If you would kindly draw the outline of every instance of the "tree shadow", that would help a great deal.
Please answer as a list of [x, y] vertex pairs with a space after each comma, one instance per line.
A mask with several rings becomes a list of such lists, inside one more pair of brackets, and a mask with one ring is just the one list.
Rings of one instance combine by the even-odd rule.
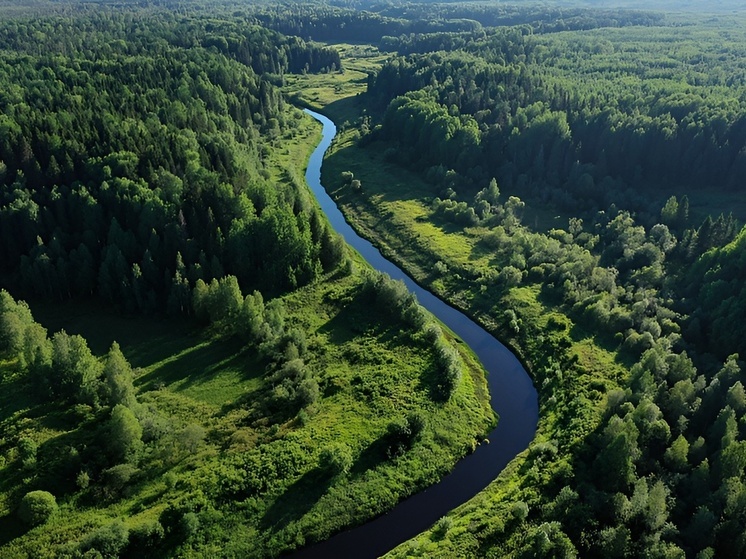
[[324, 107], [321, 112], [327, 116], [336, 123], [341, 124], [346, 121], [353, 122], [360, 116], [360, 112], [361, 106], [360, 101], [355, 95], [345, 97], [332, 102]]
[[342, 304], [338, 312], [320, 328], [319, 332], [326, 334], [331, 344], [339, 346], [351, 341], [359, 337], [368, 337], [375, 338], [377, 342], [389, 347], [401, 344], [402, 325], [400, 321], [390, 313], [379, 308], [373, 295], [366, 293], [362, 289], [355, 292], [349, 300]]
[[244, 345], [235, 339], [216, 339], [185, 349], [151, 371], [136, 380], [136, 385], [143, 391], [155, 389], [159, 385], [168, 385], [181, 381], [180, 390], [205, 381], [212, 377], [216, 371], [229, 367], [244, 369]]
[[262, 529], [278, 529], [298, 520], [308, 513], [330, 487], [334, 478], [330, 474], [319, 469], [315, 468], [307, 472], [287, 488], [285, 492], [278, 497], [266, 511], [260, 522]]
[[11, 513], [4, 516], [0, 516], [0, 525], [2, 528], [0, 531], [0, 547], [2, 547], [28, 532], [29, 528], [22, 522]]
[[389, 445], [385, 434], [371, 442], [358, 456], [351, 468], [349, 473], [351, 477], [357, 477], [374, 468], [383, 462], [387, 460], [387, 450]]

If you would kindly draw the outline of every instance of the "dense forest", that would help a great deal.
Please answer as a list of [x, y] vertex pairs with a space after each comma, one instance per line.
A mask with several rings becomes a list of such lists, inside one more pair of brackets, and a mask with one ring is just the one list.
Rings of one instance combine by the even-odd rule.
[[[325, 179], [350, 220], [440, 297], [465, 310], [512, 347], [530, 372], [539, 393], [541, 418], [536, 440], [490, 487], [390, 556], [479, 557], [729, 558], [746, 556], [746, 377], [743, 373], [746, 260], [742, 181], [746, 173], [746, 37], [743, 16], [666, 14], [631, 0], [625, 6], [478, 2], [262, 4], [153, 2], [136, 11], [104, 2], [76, 7], [63, 16], [27, 18], [41, 3], [0, 25], [0, 283], [0, 452], [0, 554], [79, 557], [275, 556], [386, 511], [404, 496], [440, 478], [492, 424], [479, 368], [396, 282], [365, 270], [345, 249], [302, 186], [296, 159], [305, 157], [309, 123], [282, 95], [290, 73], [307, 85], [335, 83], [329, 116], [344, 115], [343, 133], [325, 162]], [[147, 337], [156, 323], [173, 330], [156, 351], [145, 342], [110, 343], [98, 357], [81, 335], [46, 328], [33, 310], [64, 305], [101, 304], [134, 321]], [[389, 53], [379, 68], [367, 63], [366, 93], [348, 96], [347, 62], [337, 49], [315, 40], [368, 42], [347, 52]], [[120, 320], [97, 310], [99, 330]], [[741, 8], [725, 1], [712, 10]]]
[[[9, 21], [1, 37], [7, 54], [2, 64], [2, 82], [12, 85], [3, 91], [0, 140], [2, 257], [0, 271], [25, 289], [25, 294], [61, 299], [96, 293], [130, 311], [150, 312], [168, 307], [171, 312], [188, 312], [189, 285], [233, 273], [244, 290], [281, 291], [306, 283], [339, 261], [340, 247], [298, 188], [276, 189], [269, 184], [261, 162], [271, 144], [257, 140], [261, 133], [272, 140], [290, 129], [280, 92], [263, 75], [308, 68], [318, 72], [322, 61], [339, 65], [338, 54], [252, 27], [225, 29], [216, 24], [148, 19], [132, 16], [114, 19], [102, 17], [75, 23], [72, 30], [50, 22], [33, 25]], [[219, 32], [221, 41], [218, 56], [213, 49]]]
[[[739, 19], [699, 22], [694, 18], [651, 19], [615, 29], [598, 19], [598, 27], [571, 31], [527, 25], [382, 37], [378, 46], [398, 54], [370, 74], [357, 130], [328, 157], [329, 178], [349, 218], [441, 296], [469, 311], [511, 343], [527, 362], [540, 394], [542, 420], [536, 441], [513, 472], [423, 536], [399, 548], [393, 556], [644, 557], [742, 557], [746, 552], [743, 503], [746, 477], [743, 384], [743, 234], [726, 201], [741, 196], [744, 159], [743, 53], [746, 43]], [[443, 6], [443, 15], [461, 9], [458, 4]]]
[[261, 27], [248, 17], [186, 15], [168, 10], [78, 6], [65, 16], [9, 17], [0, 22], [0, 331], [0, 554], [4, 557], [52, 557], [275, 556], [382, 513], [404, 497], [438, 480], [494, 425], [481, 368], [399, 283], [368, 269], [332, 230], [302, 181], [303, 166], [319, 136], [312, 120], [283, 99], [285, 75], [341, 72], [338, 50]]

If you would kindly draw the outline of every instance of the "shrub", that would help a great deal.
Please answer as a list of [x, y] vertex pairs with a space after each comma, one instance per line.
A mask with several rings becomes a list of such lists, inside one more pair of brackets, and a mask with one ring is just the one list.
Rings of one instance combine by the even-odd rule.
[[511, 513], [514, 518], [519, 521], [524, 521], [528, 517], [529, 509], [528, 505], [522, 501], [517, 501], [512, 505], [511, 509]]
[[129, 539], [130, 541], [129, 550], [133, 555], [138, 555], [146, 550], [154, 548], [161, 543], [165, 536], [164, 528], [158, 520], [151, 520], [138, 525], [131, 530]]
[[319, 468], [324, 471], [329, 473], [333, 476], [335, 475], [348, 473], [353, 463], [352, 453], [348, 445], [341, 443], [333, 443], [323, 448], [319, 456]]
[[121, 519], [117, 519], [109, 524], [97, 529], [86, 537], [81, 544], [81, 551], [86, 552], [93, 550], [97, 551], [105, 558], [117, 558], [124, 549], [129, 544], [129, 530]]
[[386, 444], [386, 454], [389, 458], [400, 455], [412, 448], [424, 429], [425, 423], [424, 417], [418, 413], [412, 413], [406, 417], [390, 422], [384, 436]]
[[437, 398], [447, 402], [456, 390], [461, 380], [462, 370], [461, 361], [456, 351], [445, 343], [442, 339], [439, 339], [435, 346], [436, 382], [436, 390], [435, 394]]
[[19, 456], [21, 460], [23, 468], [28, 470], [32, 469], [36, 466], [38, 445], [33, 440], [27, 437], [23, 437], [19, 439], [17, 447]]
[[340, 174], [343, 184], [348, 185], [351, 183], [354, 178], [354, 176], [353, 172], [349, 171], [344, 171]]
[[439, 540], [444, 538], [453, 525], [453, 521], [451, 517], [447, 516], [442, 516], [436, 523], [433, 528], [432, 533], [435, 539]]
[[319, 398], [319, 387], [317, 381], [313, 379], [308, 378], [301, 381], [297, 390], [297, 404], [304, 408], [317, 402]]
[[180, 528], [183, 535], [187, 540], [193, 537], [198, 533], [200, 526], [199, 516], [194, 512], [186, 512], [182, 517], [180, 523]]
[[50, 492], [37, 490], [38, 491], [32, 491], [26, 494], [21, 501], [18, 513], [22, 521], [32, 526], [36, 526], [45, 523], [56, 512], [58, 508], [55, 497]]

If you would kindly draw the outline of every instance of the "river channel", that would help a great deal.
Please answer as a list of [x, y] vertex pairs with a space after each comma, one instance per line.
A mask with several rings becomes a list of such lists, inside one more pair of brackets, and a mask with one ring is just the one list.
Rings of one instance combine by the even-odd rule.
[[362, 559], [379, 557], [401, 543], [423, 531], [454, 508], [465, 502], [487, 486], [517, 454], [526, 448], [534, 437], [538, 420], [537, 394], [530, 378], [519, 360], [501, 343], [476, 323], [417, 284], [395, 265], [383, 257], [377, 248], [354, 231], [321, 184], [321, 167], [324, 155], [336, 134], [335, 124], [323, 115], [307, 110], [305, 111], [323, 124], [323, 137], [310, 159], [306, 174], [306, 179], [333, 228], [376, 269], [404, 282], [420, 303], [453, 331], [477, 356], [486, 370], [492, 406], [499, 416], [497, 427], [487, 435], [490, 444], [481, 444], [475, 452], [460, 460], [451, 472], [435, 485], [402, 501], [389, 512], [358, 527], [340, 533], [324, 541], [299, 550], [290, 556], [295, 559], [321, 558], [326, 559], [349, 558]]

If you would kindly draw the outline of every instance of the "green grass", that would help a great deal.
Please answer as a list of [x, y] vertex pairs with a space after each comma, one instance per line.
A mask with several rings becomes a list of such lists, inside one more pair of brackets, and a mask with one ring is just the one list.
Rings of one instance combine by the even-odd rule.
[[[471, 450], [494, 423], [483, 369], [468, 350], [451, 338], [466, 365], [462, 383], [448, 403], [435, 403], [429, 395], [434, 369], [432, 349], [422, 337], [373, 307], [361, 292], [363, 261], [356, 260], [353, 275], [333, 274], [284, 297], [288, 326], [303, 330], [310, 347], [304, 363], [320, 386], [321, 398], [301, 415], [278, 408], [272, 401], [271, 364], [254, 348], [190, 321], [147, 317], [122, 317], [96, 303], [32, 304], [35, 317], [52, 333], [60, 329], [85, 336], [95, 354], [104, 355], [115, 340], [135, 368], [138, 402], [164, 433], [146, 445], [134, 480], [116, 495], [108, 495], [100, 468], [92, 465], [105, 442], [103, 427], [109, 412], [39, 403], [31, 395], [33, 389], [8, 361], [0, 363], [0, 522], [0, 557], [25, 557], [32, 551], [40, 557], [53, 557], [78, 545], [86, 534], [118, 517], [130, 528], [158, 519], [169, 506], [178, 511], [197, 510], [202, 528], [198, 538], [186, 541], [170, 535], [152, 555], [264, 557], [327, 537], [333, 532], [383, 513], [400, 499], [429, 485], [448, 472], [458, 458]], [[273, 181], [300, 180], [308, 155], [320, 136], [317, 124], [300, 114], [298, 131], [279, 141], [268, 165]], [[389, 422], [415, 411], [424, 414], [428, 427], [411, 450], [394, 459], [386, 459], [382, 437]], [[14, 510], [22, 494], [40, 487], [55, 493], [61, 510], [45, 526], [29, 530], [17, 521]], [[332, 478], [317, 468], [318, 454], [325, 444], [344, 442], [354, 455], [350, 473]], [[39, 446], [38, 466], [22, 470], [15, 447], [20, 436], [30, 436]], [[91, 468], [91, 485], [83, 490], [74, 484], [78, 472]], [[203, 429], [204, 439], [191, 443], [184, 439], [189, 426]], [[258, 490], [249, 482], [255, 474], [264, 480]], [[65, 466], [64, 484], [52, 483]], [[271, 474], [279, 468], [290, 468], [282, 475]]]
[[[189, 499], [197, 490], [211, 496], [221, 494], [217, 471], [234, 472], [234, 460], [282, 440], [305, 449], [304, 467], [287, 479], [277, 479], [266, 494], [258, 495], [254, 510], [246, 511], [233, 502], [214, 504], [217, 511], [252, 528], [251, 550], [240, 546], [223, 523], [212, 529], [243, 554], [256, 557], [294, 544], [296, 532], [314, 540], [328, 536], [332, 531], [384, 511], [402, 497], [422, 488], [447, 472], [457, 457], [470, 450], [493, 422], [482, 369], [470, 353], [463, 353], [468, 372], [454, 397], [445, 405], [432, 402], [425, 387], [433, 364], [429, 348], [382, 313], [376, 311], [359, 292], [360, 276], [329, 278], [287, 296], [288, 322], [306, 331], [310, 348], [307, 365], [322, 386], [323, 396], [309, 411], [310, 419], [303, 425], [294, 418], [279, 419], [258, 413], [267, 397], [263, 363], [252, 349], [179, 322], [163, 321], [160, 325], [162, 351], [141, 362], [137, 381], [139, 402], [156, 408], [175, 434], [188, 424], [202, 425], [208, 436], [195, 453], [186, 453], [176, 445], [170, 452], [156, 444], [140, 462], [141, 471], [156, 473], [136, 484], [125, 498], [83, 507], [94, 489], [57, 495], [64, 511], [42, 529], [13, 533], [0, 549], [1, 556], [18, 557], [33, 545], [60, 551], [54, 542], [78, 540], [94, 526], [104, 524], [108, 518], [125, 517], [130, 527], [158, 514], [169, 504]], [[78, 435], [76, 431], [97, 425], [94, 419], [75, 428], [75, 421], [57, 421], [54, 415], [67, 413], [56, 405], [43, 410], [32, 406], [22, 409], [7, 408], [3, 427], [24, 425], [24, 431], [42, 445]], [[418, 409], [428, 417], [428, 431], [412, 451], [391, 462], [381, 455], [380, 437], [391, 420]], [[1, 448], [7, 463], [0, 476], [11, 484], [0, 484], [0, 519], [11, 522], [14, 498], [39, 483], [33, 471], [22, 481], [8, 444]], [[45, 308], [46, 326], [61, 320], [71, 332], [101, 331], [118, 322], [118, 318], [91, 307], [86, 314], [80, 308], [77, 323], [64, 306]], [[328, 480], [314, 467], [317, 450], [331, 442], [345, 442], [356, 459], [350, 476]], [[148, 319], [127, 319], [131, 333], [120, 341], [124, 353], [135, 355], [150, 343], [138, 328], [147, 326]], [[175, 479], [170, 489], [162, 484], [166, 472]], [[104, 346], [111, 340], [100, 333], [97, 341]], [[6, 387], [18, 381], [5, 379]], [[14, 440], [16, 432], [11, 428], [9, 438]], [[200, 554], [207, 549], [195, 544]]]
[[[572, 453], [599, 424], [607, 391], [619, 386], [628, 374], [628, 364], [619, 355], [616, 341], [599, 338], [571, 319], [556, 302], [544, 299], [539, 284], [527, 284], [505, 291], [496, 291], [489, 279], [505, 264], [480, 241], [488, 230], [478, 227], [465, 229], [442, 221], [432, 211], [431, 202], [436, 194], [418, 175], [386, 161], [383, 154], [386, 146], [373, 144], [360, 149], [356, 144], [356, 131], [346, 129], [335, 141], [325, 160], [322, 179], [353, 226], [380, 247], [383, 253], [406, 269], [415, 279], [472, 316], [514, 349], [537, 380], [540, 397], [540, 424], [532, 449], [544, 444], [559, 445], [559, 451], [551, 461], [542, 461], [541, 454], [528, 450], [515, 459], [487, 489], [451, 514], [446, 535], [434, 528], [393, 551], [391, 557], [449, 557], [484, 556], [493, 536], [508, 530], [520, 535], [510, 511], [514, 501], [534, 499], [554, 476], [570, 469]], [[551, 363], [546, 346], [563, 339], [570, 345], [566, 355], [575, 361], [571, 375], [544, 371]], [[545, 210], [527, 209], [523, 222], [539, 230], [567, 227], [567, 219]], [[508, 328], [501, 316], [506, 309], [514, 309], [521, 321], [521, 332], [517, 334]], [[343, 171], [352, 171], [362, 185], [361, 193], [344, 186], [340, 176]], [[436, 271], [435, 263], [441, 261], [449, 271], [444, 274]], [[338, 102], [330, 98], [327, 113]]]
[[330, 117], [337, 124], [354, 123], [360, 115], [360, 106], [356, 101], [355, 96], [366, 91], [368, 72], [375, 71], [381, 66], [388, 56], [377, 51], [375, 47], [367, 45], [333, 44], [343, 58], [343, 71], [324, 74], [293, 75], [286, 77], [285, 93], [289, 98], [297, 103], [322, 112]]

